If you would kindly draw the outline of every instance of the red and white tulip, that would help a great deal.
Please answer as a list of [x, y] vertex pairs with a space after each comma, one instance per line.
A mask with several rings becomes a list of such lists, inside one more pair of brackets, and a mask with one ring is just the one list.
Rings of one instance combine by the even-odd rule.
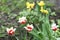
[[9, 36], [10, 35], [14, 35], [16, 28], [13, 29], [13, 27], [9, 28], [6, 29], [6, 30]]
[[29, 24], [25, 27], [24, 28], [29, 32], [33, 30], [33, 25], [31, 24], [30, 26]]
[[26, 17], [22, 17], [18, 19], [20, 20], [18, 22], [21, 24], [25, 24], [27, 20]]
[[51, 30], [52, 29], [54, 31], [55, 31], [59, 28], [56, 28], [59, 26], [55, 24], [57, 23], [52, 23], [51, 27], [52, 26]]

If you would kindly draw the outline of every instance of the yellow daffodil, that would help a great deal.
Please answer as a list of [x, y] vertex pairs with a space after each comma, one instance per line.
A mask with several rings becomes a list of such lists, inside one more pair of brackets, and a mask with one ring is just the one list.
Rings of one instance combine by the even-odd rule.
[[48, 10], [44, 10], [44, 13], [48, 14]]
[[31, 3], [27, 2], [26, 3], [27, 8], [30, 8], [30, 4]]
[[42, 6], [40, 11], [43, 12], [44, 12], [44, 10]]
[[47, 10], [41, 9], [40, 11], [43, 13], [48, 14], [48, 11]]
[[44, 1], [41, 1], [37, 4], [40, 6], [44, 6], [45, 5]]
[[40, 11], [43, 13], [48, 14], [48, 10], [44, 10], [42, 6]]
[[40, 8], [43, 9], [43, 7]]
[[32, 9], [34, 7], [35, 3], [32, 3], [30, 5]]
[[31, 10], [34, 6], [36, 4], [32, 3], [26, 2], [26, 5], [29, 10]]
[[43, 9], [40, 10], [43, 14], [44, 10]]

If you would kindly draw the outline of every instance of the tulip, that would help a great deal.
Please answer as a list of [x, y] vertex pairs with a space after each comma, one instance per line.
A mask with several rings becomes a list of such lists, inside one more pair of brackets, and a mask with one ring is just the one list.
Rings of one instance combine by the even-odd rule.
[[25, 27], [24, 28], [29, 32], [33, 30], [33, 25], [31, 24], [30, 26], [29, 24]]
[[13, 29], [13, 27], [9, 28], [6, 29], [6, 30], [9, 35], [14, 35], [16, 28]]
[[22, 17], [18, 19], [20, 20], [18, 22], [21, 24], [25, 24], [27, 20], [26, 17]]
[[57, 25], [54, 23], [53, 22], [51, 30], [52, 29], [54, 31], [56, 31], [58, 28], [57, 29], [58, 25]]

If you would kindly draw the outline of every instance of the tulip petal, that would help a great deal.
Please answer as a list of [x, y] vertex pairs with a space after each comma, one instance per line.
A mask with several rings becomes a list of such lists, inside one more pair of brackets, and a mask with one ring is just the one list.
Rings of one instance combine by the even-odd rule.
[[16, 28], [14, 28], [13, 30], [15, 33]]
[[6, 28], [6, 31], [9, 32], [9, 28]]

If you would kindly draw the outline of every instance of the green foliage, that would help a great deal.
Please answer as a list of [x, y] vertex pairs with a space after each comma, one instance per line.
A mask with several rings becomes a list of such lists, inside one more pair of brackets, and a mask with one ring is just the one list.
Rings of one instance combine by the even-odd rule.
[[[27, 1], [25, 0], [0, 0], [0, 37], [8, 37], [8, 38], [16, 40], [31, 40], [29, 39], [33, 40], [55, 40], [55, 38], [52, 33], [52, 30], [50, 29], [51, 27], [49, 21], [49, 15], [56, 15], [55, 14], [55, 12], [52, 12], [50, 8], [47, 7], [47, 9], [45, 5], [45, 9], [49, 11], [49, 14], [44, 14], [40, 12], [40, 8], [37, 4], [34, 9], [30, 11], [28, 9], [24, 9], [26, 8], [25, 3], [28, 1], [33, 2], [34, 1], [36, 0], [27, 0]], [[12, 27], [16, 28], [16, 31], [15, 36], [13, 36], [10, 38], [11, 37], [7, 35], [6, 30], [7, 27], [10, 27], [8, 28]], [[18, 19], [23, 16], [26, 16], [27, 20], [28, 20], [26, 24], [22, 25], [18, 24]], [[28, 33], [23, 27], [27, 26], [25, 25], [27, 24], [29, 24], [27, 23], [32, 24], [34, 25], [34, 29], [32, 31]], [[39, 1], [41, 0], [37, 0]], [[50, 3], [50, 5], [51, 5], [51, 4]], [[48, 6], [49, 6], [49, 5], [48, 4]], [[51, 13], [52, 14], [50, 14], [50, 13]], [[31, 38], [32, 36], [32, 39]]]
[[[17, 23], [16, 17], [20, 11], [21, 11], [23, 8], [25, 8], [25, 2], [26, 2], [26, 0], [0, 0], [0, 37], [6, 37], [7, 38], [7, 32], [6, 32], [6, 29], [7, 27], [18, 27], [18, 23]], [[21, 33], [21, 35], [23, 35], [22, 32], [19, 32], [23, 30], [18, 30], [16, 34], [17, 35]], [[21, 40], [24, 40], [22, 39], [24, 37], [22, 36]], [[9, 38], [9, 35], [8, 38]], [[24, 32], [23, 32], [24, 33]], [[18, 36], [19, 37], [19, 36]], [[21, 36], [20, 36], [21, 37]], [[17, 38], [17, 37], [16, 38]], [[4, 39], [5, 40], [5, 39]], [[6, 40], [7, 40], [7, 39]], [[18, 39], [17, 40], [18, 40]]]
[[[26, 17], [28, 22], [26, 23], [33, 24], [34, 25], [34, 29], [30, 32], [29, 33], [33, 35], [33, 40], [56, 40], [55, 37], [54, 35], [53, 37], [53, 31], [51, 30], [51, 26], [49, 22], [49, 15], [50, 15], [52, 14], [49, 14], [53, 12], [49, 9], [51, 8], [46, 8], [46, 5], [45, 8], [46, 9], [50, 12], [47, 14], [42, 13], [38, 10], [40, 10], [40, 8], [37, 4], [35, 8], [37, 8], [32, 10], [31, 11], [27, 9], [28, 10], [22, 10], [24, 11], [20, 12], [18, 18], [17, 16], [17, 20], [19, 17], [25, 16]], [[20, 27], [21, 27], [21, 26], [20, 25]], [[23, 27], [23, 26], [22, 25], [22, 27]]]

